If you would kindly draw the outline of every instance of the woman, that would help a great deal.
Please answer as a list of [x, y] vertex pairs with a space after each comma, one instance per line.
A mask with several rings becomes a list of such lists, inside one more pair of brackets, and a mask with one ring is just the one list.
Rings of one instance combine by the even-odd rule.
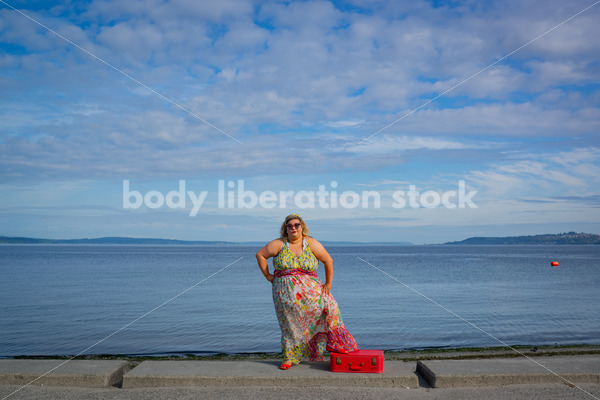
[[[345, 328], [336, 302], [330, 293], [333, 275], [333, 260], [323, 246], [315, 239], [308, 236], [308, 228], [300, 216], [293, 214], [286, 217], [280, 231], [281, 237], [270, 242], [261, 249], [256, 255], [259, 267], [266, 279], [272, 283], [273, 299], [278, 320], [282, 333], [282, 349], [284, 356], [284, 361], [280, 368], [286, 370], [306, 357], [313, 361], [322, 361], [324, 349], [341, 353], [358, 350], [358, 346], [350, 333]], [[324, 285], [316, 275], [319, 261], [324, 264], [326, 280]], [[274, 274], [269, 273], [267, 260], [273, 256]]]

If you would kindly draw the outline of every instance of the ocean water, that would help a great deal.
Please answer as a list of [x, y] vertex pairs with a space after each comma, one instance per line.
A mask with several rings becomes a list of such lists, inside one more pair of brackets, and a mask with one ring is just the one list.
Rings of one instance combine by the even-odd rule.
[[[280, 333], [272, 303], [271, 286], [260, 273], [254, 256], [259, 246], [0, 245], [0, 356], [100, 354], [151, 355], [280, 352]], [[517, 345], [600, 344], [600, 246], [329, 246], [328, 250], [334, 259], [334, 278], [332, 292], [339, 304], [344, 322], [361, 347], [389, 350]], [[560, 267], [550, 267], [550, 261], [560, 261]], [[322, 265], [318, 275], [325, 280]]]

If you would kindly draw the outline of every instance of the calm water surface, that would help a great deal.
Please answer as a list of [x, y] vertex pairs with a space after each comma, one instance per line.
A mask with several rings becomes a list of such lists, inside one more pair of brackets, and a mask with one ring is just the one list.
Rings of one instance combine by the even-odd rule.
[[[259, 271], [254, 256], [260, 246], [130, 246], [78, 245], [0, 245], [0, 357], [35, 355], [109, 354], [187, 354], [265, 352], [280, 352], [280, 334], [272, 302], [270, 286]], [[335, 270], [332, 292], [339, 304], [345, 324], [362, 348], [397, 349], [500, 346], [504, 345], [600, 344], [600, 246], [329, 246]], [[557, 269], [549, 265], [554, 259], [561, 263]], [[318, 274], [324, 279], [322, 265]]]

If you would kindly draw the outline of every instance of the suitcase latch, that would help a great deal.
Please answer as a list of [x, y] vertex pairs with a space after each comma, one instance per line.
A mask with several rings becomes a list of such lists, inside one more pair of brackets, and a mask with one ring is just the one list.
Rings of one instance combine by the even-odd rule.
[[377, 365], [377, 358], [375, 357], [373, 358], [372, 359], [372, 364], [373, 366]]
[[336, 364], [339, 365], [341, 364], [341, 361], [340, 357], [336, 357]]

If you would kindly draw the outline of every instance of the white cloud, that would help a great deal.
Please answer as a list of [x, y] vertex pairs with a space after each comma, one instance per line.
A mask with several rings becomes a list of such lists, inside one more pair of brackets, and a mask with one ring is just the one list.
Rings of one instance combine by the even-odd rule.
[[517, 155], [522, 160], [507, 161], [501, 164], [492, 165], [486, 170], [474, 170], [470, 172], [468, 180], [473, 182], [487, 199], [536, 199], [540, 200], [556, 198], [567, 196], [584, 196], [597, 195], [600, 184], [600, 174], [595, 174], [600, 168], [599, 162], [600, 158], [593, 158], [593, 154], [598, 154], [599, 148], [590, 149], [576, 149], [569, 151], [564, 151], [557, 154], [552, 153], [524, 154]]
[[[404, 115], [589, 5], [589, 1], [539, 1], [453, 2], [436, 8], [428, 1], [384, 1], [341, 4], [325, 1], [275, 3], [226, 0], [217, 2], [136, 0], [132, 1], [94, 0], [85, 5], [66, 2], [51, 9], [23, 10], [84, 48], [245, 143], [240, 144], [13, 11], [0, 9], [0, 180], [26, 182], [78, 180], [165, 179], [220, 177], [282, 177], [330, 174], [356, 174], [356, 184], [389, 186], [393, 182], [438, 183], [466, 176], [488, 198], [501, 198], [505, 207], [520, 198], [532, 201], [568, 196], [594, 196], [600, 173], [597, 133], [600, 128], [598, 79], [598, 5], [404, 119]], [[399, 119], [396, 123], [361, 144], [357, 142]], [[410, 217], [411, 223], [423, 225], [428, 220]]]
[[347, 145], [346, 150], [350, 153], [363, 153], [367, 154], [394, 153], [411, 150], [454, 150], [472, 148], [482, 148], [487, 146], [483, 144], [467, 144], [456, 141], [433, 137], [415, 136], [400, 136], [385, 134], [381, 133], [363, 142]]

